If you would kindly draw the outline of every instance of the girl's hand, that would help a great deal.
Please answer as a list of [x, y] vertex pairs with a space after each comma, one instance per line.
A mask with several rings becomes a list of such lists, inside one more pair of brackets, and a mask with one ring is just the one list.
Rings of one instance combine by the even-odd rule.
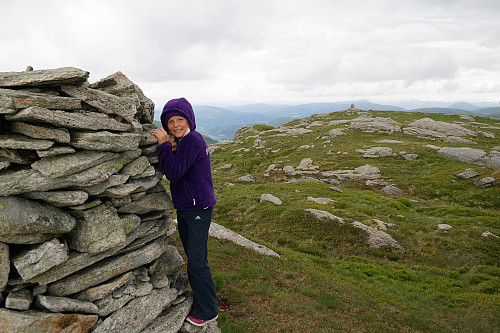
[[163, 128], [159, 128], [161, 129], [154, 129], [150, 132], [157, 138], [158, 144], [159, 145], [160, 145], [168, 141], [170, 141], [168, 134]]

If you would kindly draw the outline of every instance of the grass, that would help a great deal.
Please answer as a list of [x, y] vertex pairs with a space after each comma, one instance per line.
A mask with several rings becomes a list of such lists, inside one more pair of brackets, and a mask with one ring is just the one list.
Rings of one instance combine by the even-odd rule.
[[[221, 308], [219, 322], [222, 332], [496, 332], [500, 326], [500, 239], [492, 237], [486, 238], [480, 235], [487, 230], [500, 236], [500, 189], [497, 182], [493, 188], [479, 189], [471, 181], [489, 176], [500, 179], [500, 171], [489, 169], [443, 157], [426, 145], [449, 146], [465, 146], [402, 134], [364, 133], [358, 130], [347, 130], [345, 124], [327, 126], [330, 120], [357, 118], [358, 114], [347, 111], [309, 117], [306, 122], [323, 121], [325, 125], [312, 127], [313, 132], [298, 136], [272, 136], [279, 133], [265, 124], [239, 130], [237, 142], [216, 144], [220, 148], [212, 153], [213, 170], [230, 162], [232, 168], [213, 172], [214, 185], [218, 202], [214, 209], [214, 221], [278, 252], [281, 258], [263, 256], [229, 242], [211, 238], [209, 242], [209, 256]], [[279, 168], [289, 165], [295, 167], [305, 157], [310, 157], [320, 170], [350, 170], [366, 164], [378, 167], [385, 182], [395, 184], [404, 191], [404, 196], [390, 196], [359, 181], [348, 181], [336, 186], [342, 189], [343, 193], [332, 191], [328, 183], [316, 181], [284, 183], [291, 178], [280, 171], [270, 172], [269, 176], [262, 175], [272, 162]], [[396, 225], [386, 231], [406, 249], [403, 253], [387, 248], [372, 249], [367, 245], [364, 233], [350, 224], [354, 220], [376, 228], [375, 219]], [[464, 127], [477, 130], [484, 125], [495, 125], [498, 120], [476, 117], [475, 123], [462, 120], [459, 115], [428, 114], [409, 112], [370, 112], [375, 117], [390, 117], [403, 126], [414, 120], [425, 117], [448, 122], [462, 122]], [[357, 150], [376, 146], [391, 147], [395, 153], [404, 152], [418, 154], [417, 160], [406, 161], [400, 155], [376, 159], [365, 159]], [[344, 224], [318, 220], [305, 211], [306, 207], [325, 210], [344, 219]], [[489, 151], [498, 144], [498, 139], [479, 136], [473, 139], [478, 144], [468, 146]], [[455, 175], [467, 168], [474, 168], [481, 176], [468, 180], [460, 180]], [[262, 193], [271, 193], [284, 201], [281, 206], [259, 201]], [[345, 135], [322, 140], [325, 133], [335, 127], [344, 129]], [[308, 196], [334, 199], [335, 203], [324, 205], [307, 201]], [[234, 180], [245, 174], [254, 175], [256, 183], [241, 183]], [[449, 224], [454, 228], [447, 232], [436, 232], [437, 224]], [[258, 135], [265, 148], [257, 149], [253, 144]], [[382, 144], [375, 141], [388, 138], [402, 142]], [[499, 129], [484, 129], [499, 138]], [[315, 146], [298, 152], [297, 148], [306, 144]], [[305, 120], [296, 120], [286, 125], [298, 125]], [[249, 151], [232, 152], [243, 147]]]

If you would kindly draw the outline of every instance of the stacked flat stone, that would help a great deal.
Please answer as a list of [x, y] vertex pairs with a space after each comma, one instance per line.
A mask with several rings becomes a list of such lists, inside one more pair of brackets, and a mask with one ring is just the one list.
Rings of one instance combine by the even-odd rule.
[[162, 176], [157, 163], [155, 138], [150, 134], [153, 127], [154, 105], [133, 82], [119, 71], [93, 84], [88, 83], [88, 72], [69, 67], [47, 70], [0, 73], [0, 332], [179, 332], [191, 305], [192, 297], [186, 292], [187, 280], [182, 268], [184, 261], [173, 245], [171, 218], [172, 202], [161, 182]]

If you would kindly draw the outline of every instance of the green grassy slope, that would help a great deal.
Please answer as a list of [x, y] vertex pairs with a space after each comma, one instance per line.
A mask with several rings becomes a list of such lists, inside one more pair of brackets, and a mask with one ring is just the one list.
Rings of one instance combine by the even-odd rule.
[[[390, 117], [403, 127], [413, 120], [425, 117], [448, 122], [460, 122], [464, 127], [494, 134], [496, 139], [480, 135], [472, 139], [476, 144], [455, 144], [403, 134], [369, 133], [346, 129], [346, 124], [328, 125], [330, 121], [357, 118], [359, 113], [344, 111], [318, 115], [286, 124], [303, 128], [315, 121], [322, 121], [324, 125], [308, 127], [312, 132], [300, 135], [277, 136], [270, 126], [258, 125], [240, 130], [237, 142], [220, 143], [212, 155], [213, 170], [230, 163], [232, 168], [213, 171], [217, 200], [212, 220], [280, 253], [281, 258], [269, 258], [224, 241], [210, 239], [210, 260], [222, 308], [219, 322], [223, 332], [495, 332], [500, 326], [500, 238], [480, 236], [486, 230], [500, 236], [500, 170], [494, 170], [444, 157], [426, 145], [457, 147], [467, 146], [488, 151], [499, 145], [500, 127], [495, 119], [476, 117], [474, 122], [461, 119], [459, 115], [429, 114], [411, 112], [373, 111], [368, 114], [373, 117]], [[352, 180], [336, 185], [343, 193], [332, 190], [327, 182], [307, 180], [294, 183], [285, 183], [296, 176], [288, 176], [281, 170], [264, 173], [272, 162], [279, 168], [287, 165], [295, 167], [308, 156], [321, 171], [353, 169], [368, 164], [379, 168], [383, 181], [397, 186], [405, 192], [402, 196], [393, 196], [383, 193], [380, 186], [367, 186], [364, 181]], [[387, 247], [373, 249], [366, 245], [366, 235], [350, 223], [358, 221], [375, 228], [374, 218], [395, 225], [386, 231], [406, 249], [402, 254]], [[373, 159], [364, 158], [357, 150], [375, 146], [391, 147], [396, 154], [402, 151], [419, 155], [416, 160], [407, 160], [398, 155]], [[343, 218], [347, 224], [318, 220], [306, 211], [307, 207], [324, 210]], [[495, 186], [481, 189], [473, 185], [473, 181], [489, 176], [496, 178]], [[481, 175], [466, 181], [454, 176], [467, 168], [473, 168]], [[270, 193], [284, 201], [281, 206], [259, 201], [262, 193]], [[325, 205], [306, 200], [308, 196], [334, 199], [334, 203]], [[343, 128], [345, 134], [334, 138], [323, 138], [332, 128]], [[255, 183], [236, 182], [237, 178], [247, 174], [254, 176]], [[448, 232], [436, 232], [437, 225], [446, 223], [454, 227]], [[384, 139], [398, 140], [402, 143], [376, 143]], [[254, 146], [256, 138], [266, 142]], [[298, 150], [301, 145], [311, 145], [308, 149]]]

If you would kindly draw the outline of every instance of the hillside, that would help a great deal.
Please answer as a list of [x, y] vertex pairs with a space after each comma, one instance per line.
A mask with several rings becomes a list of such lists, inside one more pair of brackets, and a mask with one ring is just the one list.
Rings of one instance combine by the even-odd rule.
[[[269, 258], [220, 240], [210, 239], [211, 264], [223, 310], [219, 319], [223, 332], [490, 332], [497, 330], [500, 311], [500, 189], [499, 185], [500, 173], [500, 122], [490, 118], [432, 113], [385, 111], [347, 111], [311, 115], [275, 128], [265, 124], [238, 129], [234, 141], [211, 145], [214, 182], [218, 202], [214, 210], [214, 221], [278, 252], [282, 258]], [[263, 194], [280, 199], [282, 203], [261, 200]]]

